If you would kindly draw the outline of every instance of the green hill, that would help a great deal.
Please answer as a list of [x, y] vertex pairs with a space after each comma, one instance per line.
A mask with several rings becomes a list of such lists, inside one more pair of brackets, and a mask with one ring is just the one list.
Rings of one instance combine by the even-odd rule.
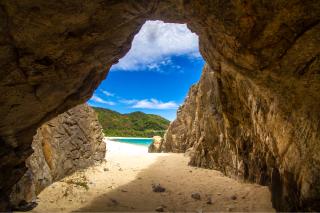
[[97, 112], [99, 121], [103, 128], [104, 132], [106, 136], [111, 136], [134, 137], [151, 137], [157, 135], [163, 135], [165, 130], [168, 128], [170, 121], [160, 116], [152, 114], [146, 114], [142, 112], [134, 112], [126, 114], [122, 114], [108, 109], [93, 107], [93, 109]]

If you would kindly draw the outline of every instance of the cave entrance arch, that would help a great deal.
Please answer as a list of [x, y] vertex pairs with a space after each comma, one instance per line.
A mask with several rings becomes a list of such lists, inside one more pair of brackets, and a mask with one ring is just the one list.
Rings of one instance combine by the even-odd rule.
[[[176, 117], [176, 111], [183, 102], [191, 86], [199, 81], [204, 64], [204, 62], [199, 51], [198, 40], [198, 36], [190, 31], [185, 24], [165, 23], [161, 21], [146, 21], [138, 33], [134, 37], [131, 48], [127, 54], [116, 64], [111, 68], [107, 78], [101, 83], [88, 103], [94, 107], [102, 108], [99, 112], [99, 117], [104, 128], [106, 136], [121, 136], [152, 137], [152, 130], [164, 130], [164, 124], [158, 123], [150, 118], [146, 120], [140, 120], [148, 122], [143, 125], [150, 134], [145, 134], [141, 131], [142, 126], [138, 125], [134, 128], [134, 114], [127, 115], [129, 120], [125, 124], [120, 123], [117, 127], [110, 121], [104, 118], [107, 111], [103, 112], [103, 108], [112, 110], [125, 114], [140, 111], [144, 113], [158, 115], [172, 122]], [[134, 133], [137, 135], [129, 135], [130, 130]], [[126, 126], [126, 130], [120, 130]]]
[[[197, 32], [200, 38], [200, 51], [210, 67], [216, 72], [217, 89], [221, 91], [223, 102], [227, 103], [228, 121], [224, 124], [228, 133], [222, 138], [229, 139], [239, 135], [240, 140], [227, 141], [242, 148], [242, 141], [260, 141], [241, 153], [244, 157], [248, 151], [265, 158], [266, 165], [249, 165], [254, 170], [263, 169], [272, 182], [272, 168], [276, 168], [274, 174], [278, 186], [282, 185], [284, 194], [279, 196], [280, 204], [276, 207], [281, 210], [314, 209], [319, 211], [319, 190], [311, 185], [319, 186], [319, 161], [315, 158], [320, 137], [318, 133], [319, 125], [319, 51], [318, 45], [319, 25], [319, 1], [297, 2], [264, 2], [251, 0], [247, 1], [207, 1], [203, 0], [173, 1], [145, 1], [141, 2], [109, 1], [71, 2], [67, 1], [34, 3], [34, 2], [3, 0], [0, 4], [0, 15], [5, 21], [1, 23], [1, 102], [0, 114], [3, 119], [0, 122], [1, 148], [1, 208], [7, 208], [7, 196], [11, 187], [25, 171], [24, 160], [30, 155], [32, 136], [41, 124], [72, 107], [89, 99], [95, 89], [106, 75], [110, 67], [129, 50], [133, 37], [147, 19], [158, 19], [171, 22], [186, 23], [191, 30]], [[237, 109], [245, 109], [241, 115], [237, 114]]]

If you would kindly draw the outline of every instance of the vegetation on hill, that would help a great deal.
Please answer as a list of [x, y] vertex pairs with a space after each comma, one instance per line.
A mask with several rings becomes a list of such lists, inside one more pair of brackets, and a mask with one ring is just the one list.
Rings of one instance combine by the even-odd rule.
[[163, 136], [164, 132], [168, 128], [170, 121], [160, 116], [152, 114], [146, 114], [142, 112], [134, 112], [126, 114], [122, 114], [108, 109], [93, 107], [93, 109], [98, 113], [98, 119], [102, 126], [105, 136], [134, 137], [152, 137], [156, 135], [160, 135]]

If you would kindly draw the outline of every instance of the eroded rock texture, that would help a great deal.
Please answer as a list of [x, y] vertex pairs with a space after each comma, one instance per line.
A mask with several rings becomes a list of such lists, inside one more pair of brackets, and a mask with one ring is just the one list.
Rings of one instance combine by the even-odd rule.
[[[279, 209], [292, 210], [304, 208], [310, 210], [319, 208], [320, 164], [319, 153], [320, 145], [319, 130], [317, 126], [313, 129], [313, 120], [297, 118], [292, 114], [284, 116], [279, 109], [278, 100], [273, 96], [262, 95], [257, 87], [242, 77], [235, 77], [216, 72], [206, 64], [200, 81], [190, 89], [188, 97], [178, 111], [176, 120], [171, 123], [166, 133], [161, 150], [169, 152], [184, 152], [192, 150], [190, 165], [221, 170], [229, 176], [270, 186], [273, 194], [273, 202]], [[286, 113], [293, 113], [295, 108]]]
[[[219, 77], [219, 89], [224, 92], [222, 101], [227, 109], [229, 132], [240, 131], [229, 135], [237, 135], [263, 147], [272, 142], [274, 149], [283, 164], [288, 165], [287, 184], [300, 189], [305, 178], [289, 172], [298, 167], [304, 170], [308, 181], [319, 166], [319, 156], [314, 154], [319, 142], [319, 98], [320, 94], [319, 55], [320, 2], [315, 0], [270, 1], [250, 0], [190, 0], [132, 1], [120, 0], [116, 1], [102, 0], [81, 1], [71, 0], [49, 1], [33, 0], [0, 0], [0, 118], [0, 142], [1, 146], [0, 159], [0, 207], [5, 207], [12, 187], [25, 172], [24, 160], [31, 154], [31, 142], [36, 130], [42, 123], [74, 106], [87, 100], [101, 81], [105, 78], [110, 67], [114, 63], [128, 51], [133, 37], [147, 19], [159, 19], [170, 22], [187, 23], [189, 28], [200, 36], [200, 50], [206, 61]], [[313, 192], [309, 194], [303, 193], [303, 197], [294, 208], [312, 208], [314, 199], [318, 199], [319, 185], [312, 181], [303, 186], [303, 191]], [[274, 173], [274, 179], [280, 181], [281, 177], [284, 173], [280, 170]], [[246, 108], [244, 116], [235, 112]], [[309, 157], [298, 160], [297, 156], [306, 156], [308, 152]], [[233, 141], [244, 141], [233, 137]], [[251, 109], [256, 109], [255, 113], [251, 114]], [[281, 210], [280, 203], [275, 206]], [[252, 94], [249, 102], [247, 95]], [[307, 166], [313, 164], [311, 168]]]
[[35, 201], [37, 195], [46, 187], [52, 183], [79, 169], [89, 166], [102, 161], [105, 157], [106, 147], [103, 137], [102, 129], [98, 121], [94, 110], [85, 104], [81, 104], [73, 108], [44, 124], [38, 129], [32, 143], [32, 147], [34, 152], [26, 161], [28, 170], [13, 188], [10, 198], [11, 204], [16, 208], [20, 208], [25, 207], [26, 203], [30, 203]]

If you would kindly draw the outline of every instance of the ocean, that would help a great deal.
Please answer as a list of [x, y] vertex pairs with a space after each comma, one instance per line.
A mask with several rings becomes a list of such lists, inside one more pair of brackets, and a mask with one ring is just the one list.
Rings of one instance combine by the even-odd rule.
[[142, 138], [126, 137], [108, 137], [108, 139], [114, 141], [124, 143], [134, 144], [136, 145], [149, 146], [153, 141], [153, 139], [151, 138]]

